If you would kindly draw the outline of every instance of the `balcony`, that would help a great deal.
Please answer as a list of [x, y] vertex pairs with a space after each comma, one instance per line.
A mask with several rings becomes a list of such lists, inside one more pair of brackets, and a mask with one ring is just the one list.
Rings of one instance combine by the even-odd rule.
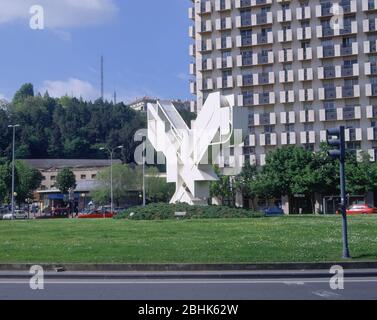
[[216, 38], [216, 49], [219, 50], [225, 50], [232, 49], [233, 45], [232, 37], [228, 36], [230, 37], [226, 37]]
[[232, 8], [232, 1], [230, 0], [216, 0], [215, 5], [215, 11], [219, 12], [231, 10]]
[[282, 10], [278, 10], [277, 13], [277, 21], [280, 23], [287, 22], [291, 22], [292, 20], [292, 13], [291, 9], [286, 9]]
[[278, 55], [278, 59], [280, 63], [293, 62], [293, 50], [291, 49], [282, 49], [284, 50], [279, 50]]
[[311, 68], [308, 68], [304, 69], [299, 69], [298, 72], [298, 80], [301, 81], [313, 81], [313, 69]]
[[300, 123], [311, 123], [315, 122], [315, 111], [313, 110], [303, 110], [301, 111], [300, 112]]
[[217, 78], [217, 88], [220, 89], [229, 89], [234, 87], [234, 85], [233, 76], [229, 76], [227, 77], [221, 77]]
[[207, 58], [209, 59], [200, 60], [198, 64], [198, 70], [203, 72], [204, 71], [212, 71], [213, 69], [213, 60], [211, 58]]
[[252, 92], [248, 92], [242, 94], [238, 96], [238, 106], [243, 107], [248, 107], [262, 105], [266, 105], [275, 104], [275, 93], [273, 92], [254, 94]]
[[376, 11], [377, 9], [377, 0], [362, 0], [362, 10], [365, 12], [372, 11]]
[[358, 49], [358, 43], [356, 42], [346, 46], [337, 45], [319, 46], [317, 49], [317, 54], [318, 58], [322, 59], [327, 58], [332, 58], [345, 56], [358, 55], [359, 50]]
[[272, 12], [263, 13], [265, 12], [261, 13], [255, 14], [250, 14], [250, 16], [248, 17], [242, 16], [237, 16], [236, 19], [236, 27], [239, 28], [249, 27], [266, 25], [273, 24], [273, 16]]
[[285, 30], [278, 30], [278, 42], [280, 43], [287, 42], [291, 42], [293, 39], [293, 34], [291, 29], [287, 29]]
[[351, 23], [345, 24], [344, 24], [343, 28], [333, 28], [328, 24], [324, 24], [320, 26], [317, 26], [317, 37], [320, 38], [333, 37], [347, 35], [353, 34], [357, 34], [358, 30], [358, 26], [357, 21], [352, 21]]
[[198, 90], [205, 91], [210, 91], [214, 90], [214, 84], [212, 79], [208, 78], [209, 79], [204, 79], [200, 81], [198, 79]]
[[300, 7], [296, 9], [296, 16], [297, 20], [307, 20], [311, 19], [311, 8], [308, 6], [303, 6], [305, 7]]
[[319, 67], [318, 70], [318, 79], [322, 80], [327, 79], [345, 78], [350, 77], [358, 77], [359, 75], [359, 64], [355, 64], [351, 66], [333, 66]]
[[298, 56], [299, 57], [297, 57], [299, 61], [310, 60], [312, 60], [313, 56], [312, 48], [299, 48], [297, 52]]
[[199, 15], [210, 14], [212, 12], [212, 8], [211, 1], [200, 1], [195, 4], [195, 10]]
[[366, 109], [366, 115], [368, 119], [376, 119], [377, 117], [377, 106], [367, 106]]
[[188, 15], [189, 19], [194, 21], [195, 19], [195, 9], [194, 7], [190, 7], [188, 10]]
[[237, 67], [250, 66], [262, 65], [273, 64], [274, 62], [274, 55], [273, 51], [267, 51], [269, 52], [257, 53], [247, 52], [242, 55], [238, 55], [237, 58]]
[[203, 34], [207, 33], [211, 33], [213, 30], [212, 26], [212, 22], [211, 20], [207, 20], [197, 24], [198, 33]]
[[296, 143], [296, 133], [294, 132], [283, 132], [281, 135], [281, 144], [284, 145], [295, 145]]
[[272, 125], [276, 125], [276, 113], [266, 113], [262, 114], [254, 114], [251, 120], [251, 126], [261, 126]]
[[312, 89], [300, 89], [299, 92], [299, 101], [302, 102], [309, 102], [314, 101], [314, 90]]
[[366, 90], [366, 96], [369, 97], [377, 97], [377, 84], [366, 84], [365, 88]]
[[377, 53], [377, 41], [375, 40], [373, 41], [364, 41], [364, 53], [367, 54], [373, 54]]
[[338, 120], [338, 116], [337, 111], [336, 109], [320, 109], [319, 112], [319, 121], [323, 121], [321, 122], [328, 121], [336, 121]]
[[304, 28], [297, 28], [297, 40], [308, 40], [312, 39], [312, 31], [311, 27], [306, 27]]
[[216, 63], [217, 70], [218, 69], [229, 69], [233, 68], [233, 59], [230, 55], [229, 57], [223, 58], [217, 58]]
[[345, 138], [346, 142], [357, 142], [362, 141], [362, 129], [360, 128], [352, 128], [350, 129], [346, 129], [345, 132]]
[[367, 135], [368, 141], [376, 141], [377, 139], [377, 127], [371, 127], [373, 128], [368, 128], [367, 131]]
[[[333, 6], [333, 1], [329, 1], [320, 5], [316, 6], [316, 16], [319, 18], [324, 18], [332, 16], [337, 13], [336, 12], [336, 7]], [[342, 9], [344, 14], [356, 13], [357, 11], [357, 1], [355, 0], [341, 0], [339, 4]]]
[[320, 121], [334, 121], [355, 120], [360, 120], [361, 118], [361, 108], [358, 106], [351, 106], [347, 107], [334, 109], [321, 109], [319, 112], [320, 117]]
[[282, 83], [290, 83], [294, 82], [294, 74], [293, 70], [283, 70], [279, 72], [279, 82]]
[[371, 76], [373, 75], [377, 75], [377, 63], [375, 62], [367, 62], [369, 63], [365, 63], [365, 75]]
[[268, 33], [252, 34], [251, 36], [247, 37], [241, 36], [237, 36], [236, 41], [237, 48], [238, 47], [242, 47], [255, 46], [268, 44], [272, 44], [273, 42], [273, 33], [271, 32], [266, 32]]
[[276, 146], [277, 144], [277, 134], [275, 133], [267, 133], [263, 134], [260, 134], [259, 138], [260, 140], [260, 145], [263, 146]]
[[301, 144], [315, 144], [316, 142], [316, 136], [315, 131], [303, 131], [305, 132], [300, 132], [300, 140]]
[[202, 41], [198, 41], [197, 47], [199, 52], [209, 52], [213, 50], [212, 40], [210, 39], [209, 39]]
[[196, 82], [192, 81], [190, 81], [190, 93], [192, 94], [196, 94]]
[[196, 73], [196, 64], [194, 63], [190, 63], [189, 68], [189, 74], [191, 75], [195, 75]]
[[250, 8], [252, 7], [263, 6], [268, 4], [272, 4], [272, 0], [235, 0], [235, 6], [237, 9], [244, 8]]
[[281, 124], [295, 124], [296, 120], [296, 116], [294, 111], [290, 111], [292, 112], [281, 112], [280, 115], [280, 120]]
[[189, 26], [189, 37], [193, 39], [195, 39], [195, 27], [193, 26]]
[[372, 17], [371, 19], [367, 19], [363, 20], [363, 31], [366, 33], [376, 32], [377, 30], [377, 18], [373, 19]]
[[244, 75], [239, 75], [237, 78], [237, 84], [239, 87], [248, 86], [269, 85], [271, 85], [275, 83], [275, 81], [274, 72], [267, 72], [265, 73], [254, 74]]
[[295, 95], [293, 90], [288, 90], [290, 91], [281, 91], [280, 94], [280, 103], [284, 103], [282, 104], [289, 103], [294, 103], [295, 101]]
[[229, 17], [225, 17], [227, 18], [217, 19], [216, 20], [216, 30], [219, 31], [231, 30], [232, 28], [232, 19]]

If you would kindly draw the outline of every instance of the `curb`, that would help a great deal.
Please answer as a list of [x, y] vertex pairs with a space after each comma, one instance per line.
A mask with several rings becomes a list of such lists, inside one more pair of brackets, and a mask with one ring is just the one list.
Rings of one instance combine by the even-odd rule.
[[[341, 262], [308, 263], [272, 263], [250, 264], [42, 264], [38, 264], [47, 272], [187, 272], [210, 271], [283, 271], [328, 270], [335, 265], [343, 266], [344, 270], [377, 269], [377, 261], [373, 262]], [[15, 272], [29, 272], [30, 268], [36, 264], [26, 263], [28, 264], [0, 264], [0, 271]]]

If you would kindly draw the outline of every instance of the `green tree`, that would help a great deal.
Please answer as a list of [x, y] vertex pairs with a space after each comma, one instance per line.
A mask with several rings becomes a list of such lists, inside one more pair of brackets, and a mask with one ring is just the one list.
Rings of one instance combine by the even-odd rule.
[[34, 97], [34, 89], [33, 84], [29, 83], [25, 83], [27, 84], [22, 85], [20, 89], [16, 92], [13, 99], [13, 103], [16, 104], [23, 101], [29, 97]]
[[175, 190], [175, 184], [169, 183], [166, 182], [166, 178], [159, 177], [159, 172], [157, 168], [152, 167], [147, 169], [146, 174], [146, 192], [147, 202], [152, 203], [165, 202], [169, 202], [174, 194]]
[[[235, 185], [237, 189], [241, 192], [244, 198], [251, 200], [252, 206], [254, 205], [254, 201], [257, 197], [257, 193], [255, 189], [255, 181], [258, 177], [259, 172], [256, 166], [251, 165], [250, 163], [246, 163], [246, 164], [241, 173], [236, 177], [235, 181]], [[252, 209], [256, 209], [253, 206]]]
[[227, 201], [230, 206], [235, 206], [235, 192], [236, 192], [234, 184], [233, 177], [222, 175], [220, 170], [218, 166], [215, 166], [215, 172], [219, 178], [219, 180], [211, 183], [210, 187], [210, 191], [211, 197], [216, 197], [220, 198], [223, 203]]
[[76, 179], [74, 174], [70, 169], [66, 168], [59, 172], [56, 182], [56, 187], [60, 190], [62, 194], [68, 194], [70, 188], [76, 188]]
[[22, 161], [16, 161], [16, 169], [18, 180], [15, 190], [17, 194], [16, 201], [19, 203], [24, 203], [26, 198], [33, 198], [33, 192], [39, 188], [43, 178], [41, 173], [36, 169], [32, 168]]

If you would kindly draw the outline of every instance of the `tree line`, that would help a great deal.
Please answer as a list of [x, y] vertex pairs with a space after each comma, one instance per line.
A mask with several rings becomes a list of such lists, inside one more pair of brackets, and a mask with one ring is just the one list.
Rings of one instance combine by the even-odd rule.
[[79, 159], [90, 158], [108, 158], [107, 154], [99, 150], [100, 145], [114, 146], [123, 145], [124, 149], [118, 155], [125, 164], [134, 161], [133, 155], [137, 144], [134, 140], [134, 135], [137, 130], [146, 127], [146, 115], [136, 112], [123, 103], [114, 104], [111, 102], [99, 100], [92, 102], [66, 96], [59, 98], [51, 98], [47, 92], [43, 95], [34, 93], [33, 84], [24, 84], [16, 93], [12, 101], [8, 104], [3, 104], [0, 110], [0, 157], [10, 159], [12, 150], [12, 133], [8, 126], [11, 122], [20, 124], [16, 136], [16, 159], [23, 159], [31, 158], [35, 159], [50, 158], [75, 158]]
[[[339, 194], [339, 163], [328, 155], [325, 143], [319, 152], [313, 152], [298, 146], [287, 146], [274, 150], [267, 155], [265, 167], [258, 167], [246, 164], [241, 174], [235, 177], [220, 176], [220, 180], [212, 184], [211, 189], [212, 195], [234, 205], [236, 192], [241, 192], [245, 198], [252, 200], [259, 199], [281, 199], [284, 195], [291, 199], [296, 195], [303, 195], [311, 201], [311, 206], [314, 213], [315, 194], [327, 195], [332, 196]], [[346, 164], [347, 192], [351, 195], [364, 195], [369, 192], [377, 192], [377, 163], [371, 162], [368, 154], [361, 154], [359, 159], [355, 154], [348, 152]]]

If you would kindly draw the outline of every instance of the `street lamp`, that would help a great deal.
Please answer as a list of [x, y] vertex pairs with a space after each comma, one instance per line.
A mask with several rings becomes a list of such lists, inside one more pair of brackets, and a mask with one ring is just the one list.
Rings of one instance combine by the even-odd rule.
[[[113, 156], [115, 151], [119, 149], [123, 149], [125, 147], [123, 146], [119, 146], [115, 148], [108, 148], [103, 147], [99, 149], [102, 151], [108, 151], [110, 155], [110, 180], [111, 198], [111, 213], [115, 212], [114, 211], [114, 206], [113, 197], [114, 199], [113, 190]], [[104, 218], [106, 214], [107, 213], [104, 213]]]
[[16, 128], [20, 127], [19, 123], [15, 125], [9, 125], [8, 128], [12, 128], [13, 132], [12, 154], [12, 200], [11, 198], [12, 204], [11, 203], [12, 208], [12, 219], [14, 219], [15, 215], [15, 173], [15, 132]]

